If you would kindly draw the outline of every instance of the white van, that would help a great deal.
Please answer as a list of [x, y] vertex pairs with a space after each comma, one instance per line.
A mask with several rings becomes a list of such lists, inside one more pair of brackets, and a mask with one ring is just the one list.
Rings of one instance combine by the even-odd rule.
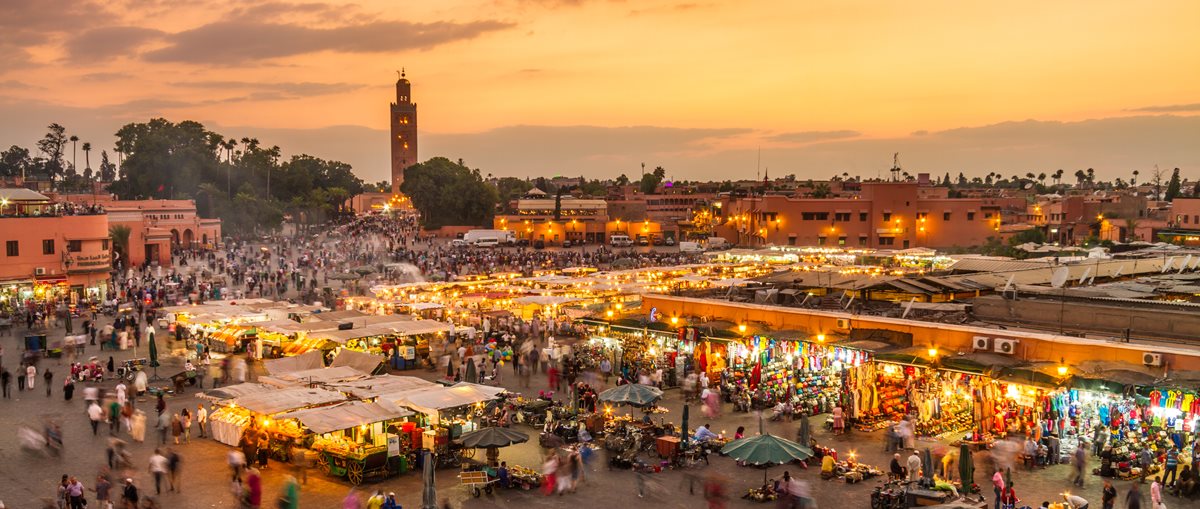
[[703, 247], [697, 242], [693, 242], [685, 241], [679, 243], [679, 251], [682, 253], [698, 253], [704, 251]]
[[474, 247], [495, 247], [500, 245], [500, 239], [493, 237], [485, 237], [477, 239], [474, 243]]
[[614, 247], [629, 247], [633, 245], [633, 241], [631, 239], [628, 235], [620, 234], [615, 234], [610, 237], [610, 245]]

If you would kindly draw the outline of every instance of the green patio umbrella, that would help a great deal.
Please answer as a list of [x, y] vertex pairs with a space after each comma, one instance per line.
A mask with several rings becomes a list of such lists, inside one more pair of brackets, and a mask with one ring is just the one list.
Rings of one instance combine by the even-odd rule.
[[627, 384], [603, 391], [599, 395], [599, 401], [620, 404], [626, 404], [639, 407], [645, 407], [653, 404], [663, 397], [663, 392], [658, 388], [642, 384]]
[[148, 336], [149, 360], [149, 365], [154, 368], [153, 379], [158, 380], [157, 369], [160, 365], [158, 358], [158, 351], [155, 338], [155, 335], [152, 331]]
[[[759, 436], [744, 438], [728, 443], [722, 448], [721, 453], [743, 463], [759, 466], [764, 466], [784, 464], [794, 461], [803, 461], [813, 456], [811, 450], [794, 442], [763, 432], [762, 419], [760, 415], [760, 432]], [[764, 485], [767, 479], [767, 470], [764, 468]]]
[[959, 471], [960, 481], [965, 493], [969, 493], [973, 492], [972, 487], [974, 484], [974, 467], [971, 449], [965, 444], [960, 446], [959, 465]]
[[421, 509], [437, 509], [437, 502], [435, 480], [435, 457], [430, 451], [422, 451], [423, 459], [423, 467], [422, 476], [423, 484]]

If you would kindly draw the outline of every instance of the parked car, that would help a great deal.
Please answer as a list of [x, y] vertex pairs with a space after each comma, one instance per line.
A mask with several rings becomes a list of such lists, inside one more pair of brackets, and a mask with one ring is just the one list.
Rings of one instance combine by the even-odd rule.
[[545, 249], [546, 245], [544, 240], [537, 240], [533, 242], [533, 248], [538, 250]]
[[670, 237], [667, 237], [664, 242], [666, 246], [674, 246], [676, 243], [674, 239]]
[[656, 246], [662, 246], [664, 243], [663, 237], [656, 236], [654, 238], [653, 236], [652, 244]]
[[516, 245], [522, 247], [528, 247], [530, 244], [530, 240], [527, 238], [524, 238], [517, 240]]
[[564, 240], [562, 243], [562, 247], [567, 248], [571, 247], [572, 245], [572, 241], [568, 240]]
[[638, 235], [637, 238], [637, 244], [640, 246], [648, 246], [649, 244], [649, 239], [646, 237], [642, 235]]
[[468, 246], [469, 245], [465, 240], [461, 239], [454, 239], [449, 242], [451, 247], [459, 248]]

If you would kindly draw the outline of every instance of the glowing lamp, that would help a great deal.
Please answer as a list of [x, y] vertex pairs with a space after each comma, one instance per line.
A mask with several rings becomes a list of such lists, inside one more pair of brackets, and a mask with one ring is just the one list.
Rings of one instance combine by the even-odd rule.
[[928, 355], [932, 358], [936, 358], [938, 354], [938, 350], [936, 347], [932, 347], [928, 349]]

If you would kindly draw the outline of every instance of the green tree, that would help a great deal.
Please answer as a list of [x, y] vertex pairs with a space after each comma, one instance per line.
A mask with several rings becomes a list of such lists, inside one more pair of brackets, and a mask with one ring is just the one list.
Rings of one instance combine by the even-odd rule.
[[642, 194], [654, 194], [659, 186], [665, 178], [665, 169], [660, 166], [655, 168], [652, 172], [643, 175], [639, 184], [639, 189]]
[[112, 249], [116, 257], [116, 259], [120, 261], [122, 266], [127, 266], [129, 258], [130, 237], [131, 231], [130, 226], [118, 225], [110, 225], [109, 232], [110, 238], [112, 242]]
[[8, 149], [0, 153], [0, 176], [9, 177], [19, 177], [25, 175], [29, 172], [34, 164], [33, 160], [28, 149], [14, 145]]
[[473, 170], [442, 157], [437, 157], [405, 169], [405, 180], [401, 187], [402, 192], [411, 198], [414, 207], [421, 212], [423, 225], [427, 230], [449, 225], [461, 225], [482, 226], [489, 223], [494, 214], [497, 197], [497, 189], [485, 183], [478, 170]]
[[617, 177], [616, 182], [617, 186], [626, 186], [630, 184], [630, 179], [624, 174], [622, 174]]
[[82, 149], [85, 154], [85, 168], [84, 175], [87, 180], [92, 180], [92, 170], [90, 164], [90, 153], [92, 149], [92, 146], [90, 142], [83, 142]]
[[64, 173], [63, 160], [64, 151], [67, 140], [65, 133], [65, 129], [61, 124], [53, 123], [47, 127], [48, 131], [41, 140], [37, 141], [37, 146], [40, 152], [45, 155], [46, 159], [43, 168], [45, 172], [45, 176], [50, 179], [56, 179]]
[[526, 180], [514, 177], [503, 177], [497, 180], [495, 184], [500, 205], [506, 213], [514, 213], [510, 206], [511, 202], [520, 198], [527, 192], [533, 188], [533, 184]]
[[116, 166], [110, 162], [108, 154], [106, 150], [103, 150], [101, 154], [101, 159], [99, 171], [99, 179], [103, 182], [112, 182], [116, 177]]
[[1180, 195], [1181, 187], [1182, 184], [1180, 174], [1180, 168], [1174, 168], [1167, 186], [1165, 201], [1171, 202]]
[[77, 144], [79, 140], [79, 137], [75, 135], [72, 135], [68, 138], [72, 145], [73, 154], [72, 158], [72, 162], [70, 170], [70, 173], [73, 174], [77, 173]]
[[821, 182], [814, 185], [810, 194], [812, 198], [828, 198], [832, 193], [830, 186], [826, 183]]

